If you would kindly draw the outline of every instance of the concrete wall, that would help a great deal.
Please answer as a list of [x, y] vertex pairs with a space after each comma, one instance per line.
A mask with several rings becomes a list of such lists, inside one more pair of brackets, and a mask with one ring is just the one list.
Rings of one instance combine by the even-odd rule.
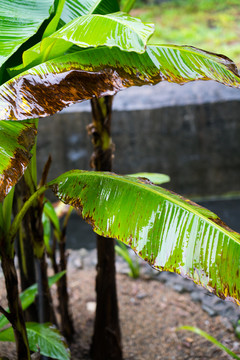
[[[116, 146], [114, 165], [114, 171], [122, 174], [143, 171], [167, 173], [171, 178], [171, 183], [166, 186], [181, 194], [196, 195], [212, 195], [222, 194], [229, 191], [240, 191], [240, 100], [229, 100], [218, 102], [180, 105], [143, 110], [115, 111], [113, 115], [113, 140]], [[91, 122], [91, 116], [88, 111], [82, 112], [67, 112], [58, 114], [49, 118], [43, 119], [39, 122], [38, 153], [39, 169], [42, 168], [49, 154], [52, 154], [53, 162], [49, 178], [53, 178], [63, 172], [74, 168], [89, 169], [89, 158], [91, 154], [91, 144], [86, 131], [86, 126]]]

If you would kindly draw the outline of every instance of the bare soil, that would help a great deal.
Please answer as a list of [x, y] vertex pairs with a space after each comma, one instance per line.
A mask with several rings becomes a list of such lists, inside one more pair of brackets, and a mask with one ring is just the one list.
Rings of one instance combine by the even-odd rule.
[[[159, 360], [176, 360], [209, 359], [213, 360], [230, 359], [232, 358], [201, 337], [186, 331], [176, 331], [176, 328], [182, 325], [190, 325], [199, 327], [214, 336], [235, 352], [240, 355], [240, 345], [229, 322], [225, 319], [218, 317], [211, 318], [202, 310], [198, 304], [191, 301], [189, 294], [179, 294], [168, 288], [163, 284], [153, 280], [142, 279], [134, 280], [125, 275], [117, 274], [119, 304], [124, 354], [124, 360]], [[90, 346], [93, 329], [95, 300], [95, 273], [94, 269], [80, 270], [69, 269], [69, 289], [71, 306], [76, 332], [73, 343], [71, 346], [72, 360], [78, 360], [89, 359], [88, 352]], [[0, 356], [5, 356], [11, 359], [15, 359], [14, 344], [0, 343]], [[0, 297], [0, 305], [7, 305], [3, 290]], [[0, 287], [4, 289], [3, 279], [0, 279]], [[54, 297], [57, 289], [53, 288]]]

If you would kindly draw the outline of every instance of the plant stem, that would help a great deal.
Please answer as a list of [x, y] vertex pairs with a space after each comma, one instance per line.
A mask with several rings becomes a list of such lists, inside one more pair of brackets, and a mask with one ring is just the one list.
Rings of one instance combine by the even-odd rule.
[[[69, 298], [67, 288], [67, 271], [57, 283], [58, 289], [59, 306], [60, 310], [61, 318], [61, 330], [63, 334], [69, 342], [71, 342], [75, 331], [74, 329], [73, 322], [71, 315], [69, 311]], [[71, 206], [68, 212], [65, 217], [63, 226], [59, 243], [60, 257], [59, 271], [63, 271], [67, 270], [67, 265], [66, 246], [66, 233], [67, 223], [72, 210]]]
[[56, 318], [55, 315], [53, 308], [52, 298], [50, 292], [48, 281], [47, 270], [47, 265], [45, 257], [45, 252], [42, 257], [38, 258], [35, 259], [36, 269], [38, 288], [39, 320], [40, 323], [44, 323], [49, 322], [53, 324], [57, 324]]
[[0, 307], [0, 311], [7, 319], [11, 324], [12, 321], [11, 314], [5, 310], [1, 305]]
[[[22, 309], [19, 297], [18, 288], [18, 280], [13, 257], [9, 256], [1, 249], [2, 267], [5, 279], [6, 288], [7, 292], [8, 304], [10, 312], [11, 322], [13, 329], [16, 343], [17, 353], [17, 360], [31, 360], [26, 329]], [[1, 243], [5, 243], [4, 239]]]
[[47, 265], [45, 255], [45, 246], [43, 236], [42, 219], [42, 211], [43, 205], [40, 197], [47, 190], [47, 185], [43, 185], [35, 192], [33, 192], [36, 185], [34, 183], [33, 176], [34, 168], [29, 171], [27, 170], [26, 178], [25, 176], [27, 190], [25, 194], [27, 199], [18, 214], [16, 215], [9, 232], [8, 243], [13, 244], [14, 239], [17, 232], [21, 225], [21, 223], [28, 210], [31, 209], [28, 213], [28, 234], [31, 238], [30, 242], [33, 247], [33, 251], [35, 259], [35, 264], [39, 294], [38, 293], [39, 311], [39, 318], [40, 322], [50, 322], [56, 324], [56, 317], [53, 308], [51, 294], [49, 289], [47, 273]]
[[45, 185], [44, 185], [35, 192], [30, 197], [24, 204], [22, 208], [16, 216], [13, 221], [9, 232], [8, 238], [10, 241], [10, 243], [13, 243], [15, 237], [20, 225], [23, 218], [28, 210], [32, 205], [35, 200], [43, 193], [47, 190], [47, 186]]
[[131, 11], [135, 4], [136, 0], [128, 0], [123, 7], [122, 11], [128, 13]]
[[[121, 335], [119, 321], [117, 297], [115, 273], [115, 256], [114, 241], [111, 239], [107, 239], [97, 235], [97, 241], [98, 259], [96, 285], [97, 303], [94, 331], [91, 348], [91, 355], [94, 360], [100, 360], [104, 359], [113, 360], [121, 360], [122, 356]], [[103, 98], [91, 100], [93, 119], [93, 123], [89, 127], [89, 132], [92, 136], [92, 140], [94, 148], [94, 152], [91, 161], [92, 167], [99, 171], [112, 171], [112, 160], [113, 146], [111, 138], [111, 124], [112, 98], [110, 95]]]
[[[35, 283], [36, 283], [36, 276], [34, 260], [33, 245], [33, 235], [31, 229], [31, 213], [29, 210], [24, 217], [19, 228], [16, 241], [17, 247], [17, 253], [19, 264], [20, 275], [21, 289], [23, 291]], [[23, 176], [19, 183], [15, 186], [15, 198], [13, 210], [15, 217], [21, 209], [26, 200], [30, 197], [30, 190], [25, 180], [25, 176]], [[24, 311], [25, 320], [29, 322], [38, 322], [38, 313], [36, 304], [35, 302]], [[28, 172], [29, 168], [25, 171]]]

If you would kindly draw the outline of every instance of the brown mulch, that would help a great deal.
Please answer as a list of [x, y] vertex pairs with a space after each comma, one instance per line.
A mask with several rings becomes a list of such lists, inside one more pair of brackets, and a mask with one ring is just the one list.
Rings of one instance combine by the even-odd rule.
[[[174, 360], [209, 359], [213, 360], [232, 359], [229, 356], [204, 339], [190, 332], [180, 331], [176, 332], [176, 328], [182, 325], [189, 325], [196, 326], [208, 332], [240, 355], [240, 345], [228, 321], [220, 317], [211, 318], [201, 309], [200, 305], [191, 301], [189, 294], [179, 294], [156, 281], [143, 279], [133, 280], [125, 275], [118, 274], [117, 279], [123, 349], [125, 360]], [[89, 359], [88, 354], [93, 329], [95, 296], [95, 270], [75, 270], [71, 269], [69, 273], [69, 288], [71, 305], [76, 331], [71, 349], [72, 355], [71, 360], [77, 360]], [[7, 356], [11, 359], [15, 359], [14, 344], [0, 343], [0, 356]], [[0, 296], [0, 303], [5, 305], [4, 290]], [[3, 279], [0, 279], [0, 285], [3, 290]]]

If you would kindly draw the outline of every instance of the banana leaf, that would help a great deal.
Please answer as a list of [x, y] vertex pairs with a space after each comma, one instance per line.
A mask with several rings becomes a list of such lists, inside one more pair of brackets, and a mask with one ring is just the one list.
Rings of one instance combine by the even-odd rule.
[[[34, 352], [40, 352], [40, 354], [54, 359], [61, 360], [70, 360], [70, 352], [62, 336], [56, 328], [51, 324], [42, 324], [30, 322], [26, 322], [26, 327], [29, 344], [30, 350]], [[0, 341], [8, 341], [13, 342], [15, 341], [12, 326], [0, 332]]]
[[66, 0], [65, 3], [63, 11], [61, 16], [61, 20], [62, 24], [66, 24], [77, 17], [84, 15], [93, 14], [102, 14], [102, 15], [116, 12], [120, 10], [118, 0], [86, 0], [88, 1], [80, 0], [82, 1], [76, 0]]
[[182, 84], [190, 81], [201, 80], [214, 80], [226, 85], [239, 88], [240, 84], [240, 78], [235, 64], [229, 59], [222, 55], [218, 55], [188, 46], [160, 45], [146, 47], [146, 51], [142, 54], [124, 52], [115, 47], [111, 49], [105, 47], [82, 50], [47, 62], [32, 68], [8, 81], [0, 87], [0, 119], [11, 120], [23, 120], [28, 118], [43, 117], [54, 113], [73, 103], [100, 96], [113, 95], [119, 91], [131, 86], [139, 86], [149, 84], [153, 85], [164, 80], [175, 83]]
[[95, 14], [78, 17], [51, 35], [50, 37], [61, 39], [70, 42], [83, 48], [93, 46], [95, 47], [105, 45], [111, 47], [116, 46], [123, 50], [132, 51], [143, 53], [145, 50], [146, 44], [150, 36], [153, 34], [154, 28], [154, 24], [144, 24], [140, 19], [132, 17], [129, 15], [122, 12], [118, 12], [116, 13], [103, 15]]
[[223, 299], [228, 299], [239, 304], [240, 298], [240, 279], [239, 275], [240, 261], [240, 235], [229, 228], [222, 222], [216, 214], [174, 193], [144, 181], [125, 176], [120, 176], [110, 173], [91, 172], [76, 170], [62, 175], [48, 184], [60, 200], [80, 210], [84, 219], [91, 225], [96, 233], [105, 237], [115, 238], [130, 246], [137, 254], [154, 268], [160, 271], [165, 270], [175, 272], [194, 281]]
[[89, 15], [78, 17], [57, 31], [53, 33], [23, 53], [23, 64], [17, 67], [8, 70], [10, 75], [14, 76], [28, 69], [30, 65], [35, 66], [47, 60], [54, 59], [65, 54], [66, 51], [72, 47], [72, 45], [76, 45], [82, 48], [92, 47], [96, 47], [105, 45], [109, 47], [115, 46], [125, 51], [134, 51], [142, 54], [145, 50], [147, 42], [154, 30], [153, 24], [144, 24], [138, 19], [123, 13], [119, 12], [114, 14], [102, 15]]
[[46, 37], [50, 35], [54, 32], [55, 32], [58, 27], [58, 26], [61, 16], [64, 7], [65, 1], [66, 0], [59, 0], [55, 1], [55, 13], [53, 17], [49, 23], [48, 24], [43, 34], [42, 38]]
[[30, 152], [35, 142], [36, 134], [37, 136], [36, 120], [27, 120], [22, 122], [8, 121], [1, 121], [0, 124], [0, 202], [3, 201], [4, 197], [8, 194], [11, 189], [18, 181], [23, 174], [30, 161], [31, 157], [31, 153]]
[[31, 0], [26, 1], [6, 0], [0, 0], [0, 46], [1, 50], [0, 55], [0, 68], [11, 55], [15, 53], [20, 46], [28, 39], [34, 35], [40, 27], [44, 20], [48, 18], [53, 10], [54, 0], [43, 0], [39, 1]]

